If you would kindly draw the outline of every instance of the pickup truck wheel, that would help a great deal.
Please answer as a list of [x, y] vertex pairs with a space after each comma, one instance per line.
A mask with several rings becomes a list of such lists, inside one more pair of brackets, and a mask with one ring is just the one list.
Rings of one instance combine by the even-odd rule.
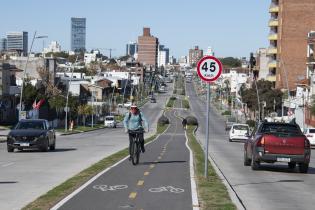
[[232, 142], [232, 139], [229, 138], [229, 142]]
[[51, 150], [55, 150], [55, 147], [56, 145], [54, 141], [53, 145], [52, 145], [48, 148]]
[[299, 169], [300, 173], [307, 173], [308, 172], [309, 164], [307, 163], [300, 163], [299, 165]]
[[252, 160], [248, 159], [246, 150], [244, 150], [244, 166], [250, 166], [251, 165], [251, 161]]
[[14, 152], [14, 147], [8, 146], [7, 145], [7, 150], [9, 153]]
[[289, 169], [294, 169], [296, 167], [296, 163], [294, 162], [289, 162], [288, 165]]
[[251, 165], [252, 170], [258, 170], [260, 166], [260, 162], [259, 161], [255, 161], [254, 158], [254, 157], [252, 154]]

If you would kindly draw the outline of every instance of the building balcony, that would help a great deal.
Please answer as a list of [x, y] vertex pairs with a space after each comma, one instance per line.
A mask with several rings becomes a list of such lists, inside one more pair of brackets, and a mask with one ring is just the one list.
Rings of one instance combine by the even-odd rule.
[[267, 54], [270, 55], [277, 54], [278, 50], [277, 51], [277, 47], [271, 46], [273, 47], [269, 47], [267, 50]]
[[268, 67], [271, 68], [277, 68], [277, 62], [276, 61], [272, 61], [268, 63]]
[[272, 74], [268, 75], [267, 74], [266, 80], [271, 82], [275, 82], [276, 80], [276, 75], [270, 75]]
[[269, 9], [269, 12], [272, 13], [278, 13], [280, 9], [278, 5], [274, 4], [272, 4]]
[[308, 57], [307, 60], [307, 64], [311, 65], [315, 64], [315, 59], [312, 55], [311, 57]]
[[271, 33], [268, 37], [269, 40], [278, 40], [278, 34], [274, 33], [272, 35]]
[[271, 19], [269, 22], [269, 27], [278, 27], [279, 26], [279, 22], [278, 19]]

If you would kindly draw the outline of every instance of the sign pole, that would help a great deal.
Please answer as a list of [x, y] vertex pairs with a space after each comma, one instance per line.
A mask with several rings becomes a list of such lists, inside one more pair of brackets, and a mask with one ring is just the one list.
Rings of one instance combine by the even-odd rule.
[[204, 175], [206, 179], [208, 175], [208, 155], [209, 139], [209, 131], [210, 119], [209, 114], [210, 116], [210, 83], [208, 83], [207, 86], [207, 105], [206, 103], [207, 109], [206, 126], [206, 135], [205, 152], [205, 158], [204, 156], [205, 162], [205, 168]]
[[210, 82], [216, 81], [220, 76], [222, 72], [223, 67], [222, 64], [219, 59], [218, 59], [213, 56], [206, 56], [199, 60], [199, 61], [197, 65], [197, 71], [198, 75], [201, 79], [207, 83], [207, 102], [206, 106], [207, 111], [206, 124], [206, 137], [204, 146], [205, 146], [204, 150], [205, 168], [204, 175], [206, 179], [208, 175], [208, 156], [209, 138], [210, 116], [209, 118], [210, 112]]

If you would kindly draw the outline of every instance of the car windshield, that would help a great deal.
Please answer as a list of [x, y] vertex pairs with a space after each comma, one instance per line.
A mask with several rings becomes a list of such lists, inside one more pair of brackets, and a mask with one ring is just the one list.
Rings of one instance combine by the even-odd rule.
[[302, 134], [298, 126], [289, 124], [264, 124], [261, 130], [261, 133], [269, 133], [278, 135], [295, 136], [300, 135]]
[[106, 121], [113, 121], [115, 119], [112, 117], [106, 117]]
[[38, 129], [43, 130], [45, 129], [44, 124], [43, 122], [29, 121], [30, 122], [23, 121], [25, 122], [19, 122], [16, 127], [15, 129]]
[[248, 131], [249, 130], [248, 126], [242, 125], [236, 125], [232, 127], [234, 128], [232, 129], [237, 130], [244, 130]]

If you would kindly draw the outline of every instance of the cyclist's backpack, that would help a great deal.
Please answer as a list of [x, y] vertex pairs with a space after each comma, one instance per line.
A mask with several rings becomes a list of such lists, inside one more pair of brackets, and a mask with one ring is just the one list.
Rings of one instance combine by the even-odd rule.
[[[143, 122], [140, 110], [139, 113], [139, 123], [142, 127], [142, 120]], [[128, 122], [130, 120], [131, 116], [131, 112], [129, 112]]]

